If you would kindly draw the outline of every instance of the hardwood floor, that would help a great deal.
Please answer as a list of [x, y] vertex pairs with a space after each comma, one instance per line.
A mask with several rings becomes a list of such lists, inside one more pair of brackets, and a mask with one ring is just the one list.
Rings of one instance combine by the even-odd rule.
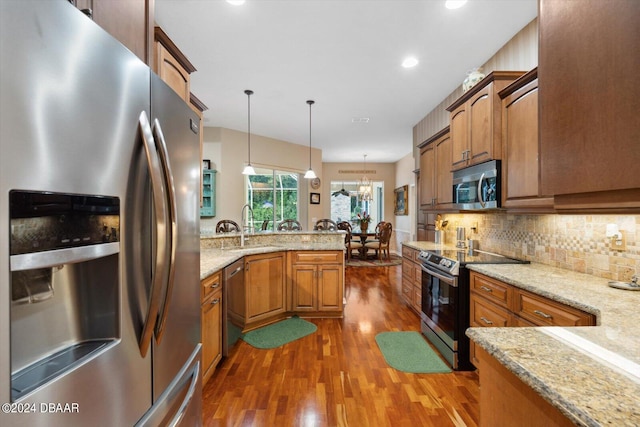
[[478, 377], [475, 372], [455, 372], [448, 374], [410, 374], [395, 370], [387, 365], [374, 339], [378, 332], [419, 330], [419, 319], [401, 300], [401, 266], [364, 268], [346, 267], [345, 280], [345, 294], [347, 301], [344, 319], [307, 319], [318, 326], [318, 332], [273, 350], [257, 350], [241, 340], [221, 363], [203, 391], [203, 414], [205, 426], [439, 426], [477, 426], [479, 418], [479, 394]]

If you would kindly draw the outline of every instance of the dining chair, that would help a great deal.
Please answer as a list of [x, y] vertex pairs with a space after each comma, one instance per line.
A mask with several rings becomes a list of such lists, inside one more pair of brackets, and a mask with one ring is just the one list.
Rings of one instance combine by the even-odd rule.
[[385, 221], [381, 221], [377, 223], [374, 232], [375, 232], [375, 236], [371, 239], [367, 239], [367, 243], [371, 242], [375, 242], [379, 241], [380, 237], [380, 235], [383, 225], [387, 223]]
[[299, 221], [292, 219], [285, 219], [279, 223], [277, 227], [277, 231], [302, 231], [302, 227]]
[[363, 247], [362, 243], [358, 242], [354, 242], [352, 239], [352, 229], [351, 224], [347, 221], [342, 221], [336, 224], [337, 230], [342, 230], [346, 231], [345, 240], [345, 244], [347, 260], [351, 259], [352, 251], [356, 250], [360, 251]]
[[239, 232], [240, 228], [238, 224], [234, 221], [230, 220], [220, 220], [216, 225], [215, 233]]
[[325, 231], [333, 231], [337, 230], [337, 226], [336, 222], [330, 219], [321, 219], [317, 221], [314, 227], [314, 230], [320, 231], [324, 230]]
[[377, 241], [369, 241], [365, 243], [365, 253], [371, 249], [375, 250], [378, 259], [382, 261], [382, 255], [386, 250], [386, 259], [390, 261], [390, 256], [389, 249], [392, 232], [392, 227], [391, 223], [385, 222], [381, 227], [380, 236]]

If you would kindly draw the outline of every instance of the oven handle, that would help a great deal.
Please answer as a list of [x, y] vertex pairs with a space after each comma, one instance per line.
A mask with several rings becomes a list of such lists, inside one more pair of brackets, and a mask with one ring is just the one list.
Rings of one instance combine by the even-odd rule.
[[443, 281], [449, 285], [453, 287], [458, 287], [458, 283], [456, 278], [453, 276], [447, 276], [440, 273], [427, 268], [423, 265], [421, 265], [421, 267], [422, 271], [435, 277]]

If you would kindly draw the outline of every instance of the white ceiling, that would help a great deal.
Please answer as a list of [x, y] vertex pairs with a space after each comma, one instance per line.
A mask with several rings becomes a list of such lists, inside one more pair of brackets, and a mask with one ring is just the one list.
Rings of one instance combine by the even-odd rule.
[[[218, 126], [243, 131], [247, 131], [247, 97], [243, 90], [251, 88], [251, 133], [305, 145], [309, 144], [309, 108], [305, 100], [312, 99], [316, 101], [312, 108], [312, 145], [323, 150], [323, 162], [361, 161], [366, 153], [368, 162], [395, 162], [412, 151], [412, 127], [461, 84], [469, 70], [482, 64], [537, 15], [537, 0], [471, 0], [460, 10], [445, 9], [443, 0], [248, 0], [241, 6], [233, 6], [222, 0], [155, 0], [155, 19], [197, 69], [191, 78], [191, 91], [210, 108], [205, 113], [205, 126]], [[420, 62], [415, 68], [407, 69], [401, 67], [402, 60], [409, 55], [416, 56]], [[369, 123], [351, 123], [354, 117], [369, 117]]]

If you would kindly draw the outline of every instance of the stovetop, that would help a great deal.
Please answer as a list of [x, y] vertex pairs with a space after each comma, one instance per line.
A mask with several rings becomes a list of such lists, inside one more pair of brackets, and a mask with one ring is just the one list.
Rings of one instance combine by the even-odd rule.
[[433, 250], [420, 252], [419, 258], [426, 264], [437, 269], [448, 273], [455, 276], [459, 275], [459, 268], [469, 264], [493, 264], [528, 263], [528, 261], [521, 260], [507, 257], [502, 255], [480, 250], [448, 250]]

